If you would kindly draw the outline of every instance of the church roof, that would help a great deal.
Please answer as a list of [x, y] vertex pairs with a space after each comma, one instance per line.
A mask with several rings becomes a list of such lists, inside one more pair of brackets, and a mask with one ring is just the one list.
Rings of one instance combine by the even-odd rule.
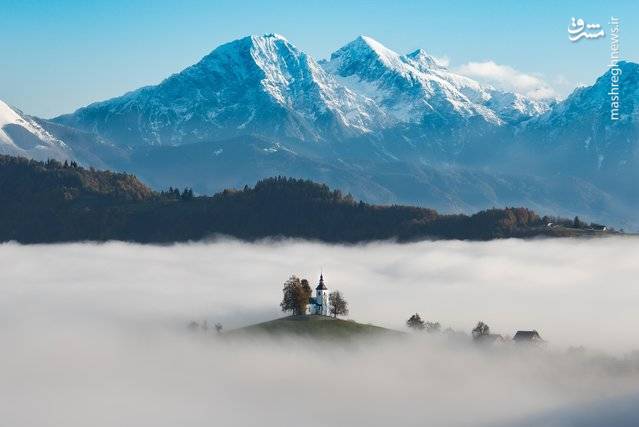
[[529, 341], [542, 340], [540, 336], [536, 330], [531, 330], [533, 331], [517, 331], [513, 339], [516, 341]]
[[327, 290], [327, 288], [324, 283], [323, 277], [322, 273], [320, 276], [320, 280], [318, 286], [317, 285], [316, 290]]

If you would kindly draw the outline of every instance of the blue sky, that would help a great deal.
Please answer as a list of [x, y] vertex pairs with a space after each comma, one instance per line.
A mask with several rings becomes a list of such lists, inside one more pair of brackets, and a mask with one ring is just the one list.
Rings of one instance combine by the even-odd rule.
[[573, 16], [606, 26], [611, 15], [619, 17], [621, 24], [621, 49], [623, 58], [639, 62], [639, 7], [635, 1], [531, 1], [527, 2], [487, 1], [299, 1], [210, 1], [120, 0], [102, 1], [52, 0], [0, 0], [0, 98], [30, 114], [48, 117], [67, 112], [91, 102], [115, 96], [144, 85], [153, 84], [195, 62], [220, 44], [246, 35], [276, 32], [284, 35], [299, 48], [320, 59], [361, 34], [369, 35], [396, 51], [406, 53], [419, 47], [439, 57], [447, 57], [453, 69], [468, 63], [491, 61], [500, 66], [511, 66], [516, 73], [541, 79], [563, 97], [578, 84], [590, 84], [606, 70], [610, 50], [609, 37], [572, 43], [568, 39], [567, 28]]

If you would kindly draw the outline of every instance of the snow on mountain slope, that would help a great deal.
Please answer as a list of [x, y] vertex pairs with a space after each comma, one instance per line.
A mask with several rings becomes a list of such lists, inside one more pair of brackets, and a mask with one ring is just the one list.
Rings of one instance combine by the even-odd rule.
[[549, 110], [556, 101], [550, 100], [535, 100], [514, 92], [508, 92], [492, 88], [486, 88], [486, 92], [490, 95], [489, 99], [484, 100], [483, 104], [491, 109], [501, 118], [505, 121], [512, 124], [521, 122], [544, 113]]
[[228, 43], [217, 48], [198, 63], [170, 77], [156, 86], [146, 87], [114, 99], [90, 105], [70, 115], [57, 118], [57, 122], [96, 132], [121, 145], [149, 144], [154, 145], [170, 145], [231, 137], [243, 134], [258, 134], [262, 136], [316, 141], [329, 138], [354, 136], [369, 132], [385, 123], [385, 116], [375, 103], [339, 84], [310, 57], [299, 50], [280, 35], [268, 34], [263, 36], [251, 36]]
[[562, 169], [589, 175], [595, 174], [600, 175], [605, 172], [618, 176], [629, 185], [635, 187], [628, 173], [639, 179], [639, 64], [619, 61], [620, 79], [618, 88], [619, 100], [618, 120], [611, 120], [611, 74], [610, 70], [597, 79], [593, 85], [579, 88], [547, 112], [523, 123], [517, 134], [517, 138], [536, 152], [552, 156]]
[[328, 71], [340, 77], [340, 81], [345, 85], [363, 91], [378, 103], [400, 122], [420, 123], [427, 115], [447, 116], [453, 119], [459, 117], [466, 118], [478, 115], [490, 123], [501, 124], [501, 120], [489, 109], [474, 103], [455, 86], [449, 79], [443, 78], [441, 73], [430, 72], [426, 56], [411, 58], [402, 56], [369, 37], [361, 36], [332, 54], [330, 60], [322, 64]]
[[[276, 33], [260, 36], [249, 36], [220, 46], [196, 64], [166, 79], [158, 85], [145, 87], [113, 99], [93, 104], [53, 120], [58, 123], [96, 133], [106, 140], [121, 146], [154, 145], [172, 145], [253, 135], [282, 140], [338, 142], [364, 135], [376, 137], [397, 126], [425, 126], [429, 132], [445, 130], [452, 125], [464, 131], [455, 135], [458, 140], [478, 129], [477, 124], [492, 127], [523, 120], [543, 110], [541, 103], [533, 105], [522, 95], [499, 93], [469, 78], [451, 72], [422, 50], [401, 56], [371, 38], [362, 36], [335, 52], [329, 61], [319, 63]], [[391, 132], [394, 137], [414, 136]]]
[[16, 109], [12, 108], [0, 99], [0, 154], [17, 155], [42, 160], [46, 160], [47, 158], [68, 159], [72, 158], [71, 151], [67, 145], [40, 126], [37, 121]]
[[[332, 54], [330, 60], [322, 62], [323, 67], [332, 74], [336, 75], [341, 83], [357, 92], [364, 94], [374, 100], [389, 112], [399, 122], [419, 123], [431, 116], [447, 117], [449, 121], [456, 122], [459, 118], [466, 119], [473, 117], [478, 117], [493, 125], [500, 125], [528, 118], [535, 114], [545, 111], [543, 101], [534, 103], [522, 95], [501, 93], [491, 88], [485, 88], [473, 79], [452, 72], [423, 50], [419, 49], [407, 55], [401, 55], [389, 49], [370, 37], [361, 36]], [[503, 96], [508, 94], [512, 99], [509, 103]]]
[[433, 70], [446, 70], [446, 66], [442, 64], [435, 58], [429, 55], [425, 50], [420, 48], [406, 55], [406, 58], [410, 60], [413, 66], [419, 70], [426, 73], [430, 72]]
[[[598, 78], [592, 86], [583, 86], [576, 89], [564, 100], [560, 102], [552, 109], [548, 113], [531, 120], [530, 125], [534, 124], [538, 126], [561, 126], [573, 120], [583, 119], [584, 115], [607, 119], [610, 119], [610, 96], [612, 72], [609, 68], [605, 73]], [[636, 121], [639, 114], [639, 64], [627, 61], [620, 61], [618, 65], [619, 70], [619, 81], [617, 89], [621, 100], [619, 110], [620, 120], [617, 122], [609, 120], [604, 121], [610, 126], [622, 125], [632, 121]]]

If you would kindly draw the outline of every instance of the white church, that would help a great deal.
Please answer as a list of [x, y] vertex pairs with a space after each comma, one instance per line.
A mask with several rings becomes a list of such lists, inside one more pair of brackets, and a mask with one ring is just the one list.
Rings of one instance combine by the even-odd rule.
[[323, 275], [321, 273], [318, 286], [315, 289], [316, 297], [310, 297], [308, 306], [307, 307], [307, 314], [321, 315], [328, 316], [329, 314], [329, 304], [328, 297], [329, 293], [327, 288], [324, 283]]

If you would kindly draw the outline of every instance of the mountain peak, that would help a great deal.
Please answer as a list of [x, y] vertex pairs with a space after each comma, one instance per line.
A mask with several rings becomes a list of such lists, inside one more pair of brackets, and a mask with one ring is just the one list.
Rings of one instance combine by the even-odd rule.
[[60, 140], [56, 138], [43, 128], [36, 120], [17, 109], [0, 100], [0, 153], [5, 154], [17, 155], [40, 159], [51, 158], [70, 158], [71, 156], [67, 146]]
[[265, 46], [285, 46], [294, 49], [294, 47], [288, 40], [288, 39], [281, 35], [276, 33], [268, 33], [261, 35], [254, 35], [248, 36], [244, 39], [248, 40], [250, 45], [255, 48], [262, 48]]
[[381, 43], [369, 36], [365, 35], [359, 35], [355, 40], [355, 42], [359, 43], [363, 43], [371, 49], [377, 52], [382, 52], [390, 50], [387, 48]]
[[272, 39], [279, 40], [288, 41], [287, 38], [280, 34], [276, 33], [266, 33], [261, 36], [252, 36], [258, 38]]
[[412, 59], [418, 59], [423, 57], [427, 57], [429, 56], [425, 50], [421, 48], [419, 48], [410, 53], [406, 56]]
[[[633, 90], [631, 91], [637, 90], [637, 77], [639, 77], [639, 64], [637, 63], [625, 60], [622, 60], [617, 63], [617, 67], [610, 67], [599, 77], [598, 77], [593, 86], [583, 85], [583, 84], [576, 87], [572, 94], [567, 97], [567, 99], [573, 95], [583, 93], [594, 89], [603, 93], [609, 91], [611, 78], [613, 73], [617, 74], [620, 82], [619, 86], [619, 90], [624, 91]], [[618, 68], [619, 72], [614, 70]]]
[[274, 53], [279, 49], [294, 51], [298, 51], [284, 36], [274, 33], [269, 33], [261, 35], [251, 35], [243, 37], [221, 45], [215, 49], [203, 59], [205, 60], [222, 56], [233, 56], [239, 53], [245, 52], [270, 52]]
[[340, 56], [350, 56], [354, 59], [364, 59], [364, 58], [380, 60], [384, 65], [394, 68], [401, 66], [401, 60], [399, 54], [388, 48], [381, 43], [371, 37], [364, 35], [360, 35], [354, 40], [343, 47], [331, 55], [331, 60]]
[[[292, 44], [284, 37], [274, 32], [262, 35], [250, 35], [219, 46], [206, 56], [197, 64], [184, 71], [193, 76], [192, 81], [198, 80], [208, 85], [214, 76], [218, 79], [215, 84], [230, 79], [238, 84], [251, 79], [257, 79], [265, 82], [274, 82], [275, 86], [286, 85], [292, 75], [300, 70], [309, 67], [310, 58]], [[271, 85], [267, 88], [268, 92], [277, 89]], [[281, 95], [276, 97], [281, 100]]]
[[388, 72], [398, 72], [405, 75], [408, 71], [407, 66], [400, 55], [369, 36], [361, 35], [355, 39], [331, 54], [330, 60], [322, 64], [331, 74], [347, 77], [353, 75], [358, 75], [360, 79], [368, 81], [376, 80]]

